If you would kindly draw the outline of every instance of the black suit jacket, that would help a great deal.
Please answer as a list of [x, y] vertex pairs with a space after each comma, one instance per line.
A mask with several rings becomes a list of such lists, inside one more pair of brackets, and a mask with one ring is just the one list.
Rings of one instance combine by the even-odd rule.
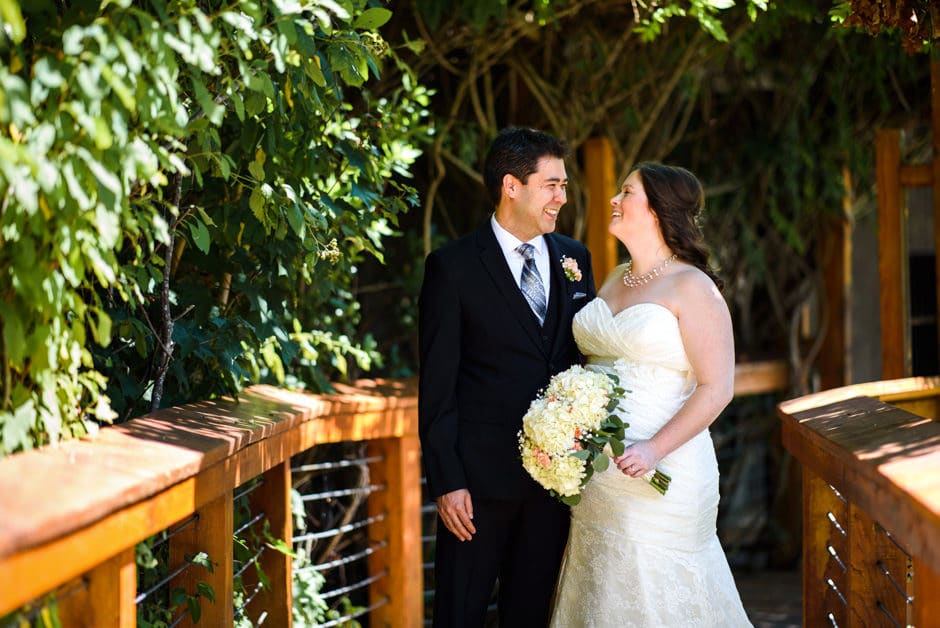
[[[516, 283], [488, 220], [480, 230], [435, 250], [427, 258], [419, 305], [420, 365], [419, 408], [422, 455], [431, 497], [466, 487], [474, 498], [519, 499], [543, 489], [529, 477], [521, 465], [517, 434], [530, 403], [553, 375], [581, 360], [570, 329], [573, 315], [596, 294], [587, 247], [570, 238], [552, 233], [545, 236], [551, 263], [551, 288], [545, 327], [540, 325]], [[561, 264], [563, 255], [575, 259], [583, 273], [580, 281], [570, 281], [564, 274]]]

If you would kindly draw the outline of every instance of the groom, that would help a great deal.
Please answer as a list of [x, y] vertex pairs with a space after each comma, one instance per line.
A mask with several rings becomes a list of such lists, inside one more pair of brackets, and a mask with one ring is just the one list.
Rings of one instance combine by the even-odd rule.
[[488, 151], [483, 177], [496, 211], [478, 231], [433, 251], [427, 258], [419, 303], [420, 367], [419, 411], [422, 452], [430, 494], [436, 499], [439, 514], [435, 571], [434, 627], [482, 627], [495, 582], [499, 582], [498, 610], [501, 627], [546, 626], [568, 529], [570, 512], [527, 475], [520, 462], [517, 433], [529, 404], [552, 376], [580, 360], [571, 329], [572, 316], [595, 295], [589, 251], [573, 239], [553, 234], [559, 210], [566, 201], [565, 143], [543, 132], [519, 127], [502, 130]]

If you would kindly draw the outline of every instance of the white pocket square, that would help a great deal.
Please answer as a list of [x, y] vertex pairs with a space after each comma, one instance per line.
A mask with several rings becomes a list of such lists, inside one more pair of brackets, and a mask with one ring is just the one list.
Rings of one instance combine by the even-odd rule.
[[572, 296], [572, 300], [582, 299], [586, 297], [586, 293], [582, 292], [574, 292]]

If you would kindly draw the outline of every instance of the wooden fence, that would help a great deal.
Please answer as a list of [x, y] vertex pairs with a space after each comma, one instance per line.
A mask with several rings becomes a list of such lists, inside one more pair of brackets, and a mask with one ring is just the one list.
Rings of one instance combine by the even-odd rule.
[[[78, 590], [59, 606], [62, 626], [135, 626], [137, 575], [134, 547], [143, 540], [188, 518], [194, 522], [170, 540], [171, 570], [198, 552], [205, 552], [216, 567], [198, 578], [213, 588], [216, 602], [203, 601], [200, 625], [229, 626], [233, 624], [233, 495], [238, 486], [260, 476], [265, 485], [251, 494], [253, 511], [263, 512], [275, 537], [291, 540], [290, 457], [317, 445], [346, 441], [369, 441], [370, 476], [385, 489], [369, 495], [369, 541], [378, 549], [369, 555], [371, 626], [419, 626], [422, 622], [422, 586], [420, 508], [420, 456], [417, 432], [417, 403], [414, 382], [371, 381], [352, 387], [339, 386], [337, 394], [315, 396], [259, 385], [246, 390], [238, 404], [230, 400], [195, 403], [169, 409], [101, 430], [97, 437], [9, 456], [0, 463], [0, 617], [72, 581]], [[255, 610], [267, 613], [266, 625], [291, 626], [291, 556], [271, 550], [259, 558], [271, 584], [249, 602]], [[177, 584], [195, 591], [195, 576], [182, 571]]]
[[924, 378], [919, 377], [848, 386], [810, 395], [779, 404], [783, 443], [803, 465], [803, 617], [804, 626], [940, 626], [940, 424], [936, 420], [940, 406], [940, 377]]

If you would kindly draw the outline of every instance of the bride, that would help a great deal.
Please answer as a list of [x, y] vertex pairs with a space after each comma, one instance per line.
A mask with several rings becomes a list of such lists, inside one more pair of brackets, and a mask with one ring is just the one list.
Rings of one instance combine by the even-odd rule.
[[[632, 261], [613, 270], [594, 299], [574, 317], [573, 334], [591, 369], [617, 374], [626, 393], [618, 411], [627, 424], [628, 447], [605, 472], [595, 474], [583, 491], [581, 502], [573, 508], [570, 535], [556, 594], [552, 626], [718, 627], [750, 626], [715, 530], [719, 497], [717, 460], [708, 427], [733, 397], [734, 345], [729, 311], [719, 291], [721, 282], [708, 268], [708, 255], [696, 220], [705, 200], [701, 185], [693, 174], [681, 168], [646, 162], [635, 166], [612, 201], [610, 232], [627, 247]], [[673, 478], [666, 494], [661, 496], [642, 476], [658, 468]]]

